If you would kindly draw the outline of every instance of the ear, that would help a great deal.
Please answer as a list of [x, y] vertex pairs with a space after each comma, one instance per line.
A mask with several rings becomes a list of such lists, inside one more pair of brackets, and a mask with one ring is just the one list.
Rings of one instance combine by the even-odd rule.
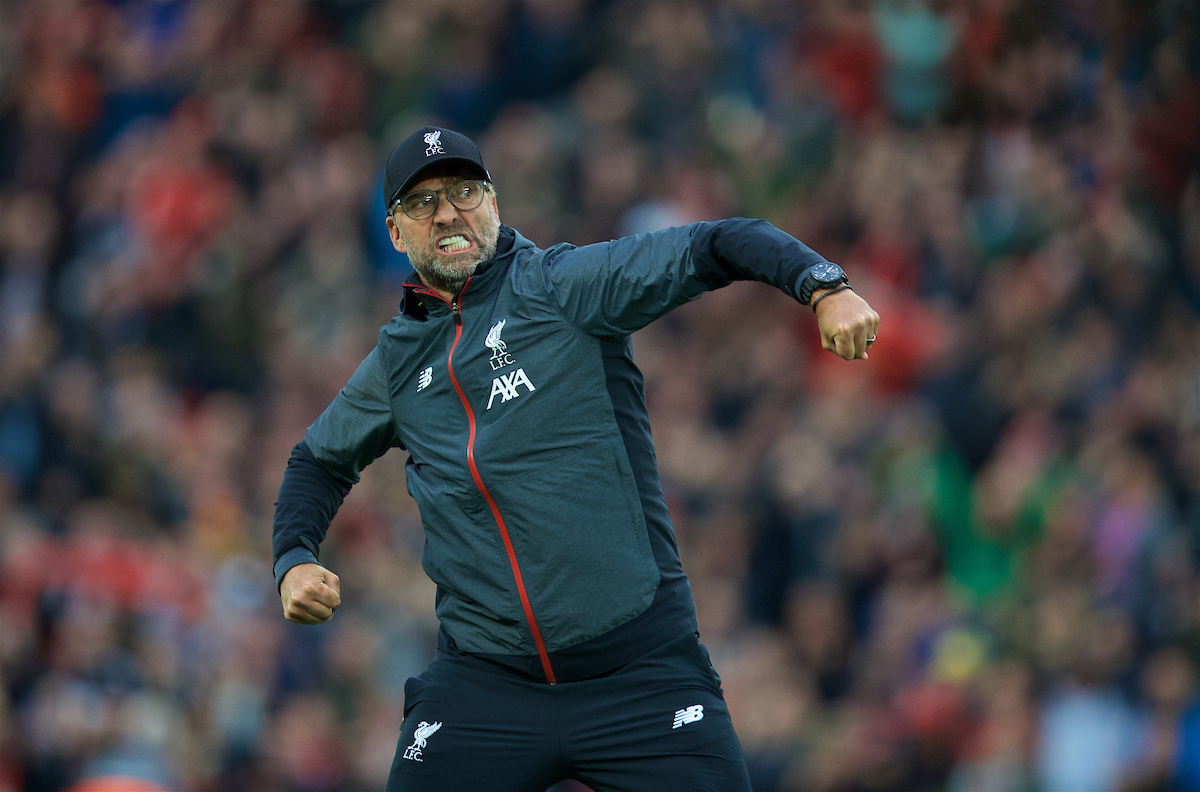
[[494, 193], [491, 196], [491, 204], [493, 212], [493, 216], [495, 217], [497, 222], [499, 222], [498, 206], [496, 196]]
[[401, 253], [407, 253], [406, 246], [401, 236], [400, 231], [391, 214], [389, 214], [386, 219], [388, 230], [395, 249]]

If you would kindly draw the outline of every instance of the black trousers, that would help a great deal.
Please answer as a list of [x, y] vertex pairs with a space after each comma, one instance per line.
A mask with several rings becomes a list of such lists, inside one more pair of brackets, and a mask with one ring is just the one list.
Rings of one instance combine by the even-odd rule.
[[386, 792], [541, 792], [561, 780], [576, 779], [598, 792], [751, 792], [745, 762], [715, 673], [702, 646], [693, 635], [671, 641], [608, 676], [552, 685], [483, 670], [459, 658], [439, 654], [422, 675], [408, 680], [402, 729]]

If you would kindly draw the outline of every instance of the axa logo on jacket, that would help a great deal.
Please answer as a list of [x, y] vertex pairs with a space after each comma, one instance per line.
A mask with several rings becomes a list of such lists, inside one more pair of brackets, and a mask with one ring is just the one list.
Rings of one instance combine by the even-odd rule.
[[[518, 387], [524, 385], [528, 393], [537, 390], [521, 367], [513, 371], [503, 374], [493, 379], [486, 410], [491, 409], [498, 395], [502, 404], [521, 395]], [[484, 342], [485, 346], [493, 351], [489, 361], [492, 370], [497, 371], [516, 362], [513, 356], [508, 351], [508, 344], [500, 337], [507, 321], [501, 318], [489, 331]]]
[[531, 393], [537, 389], [529, 380], [523, 369], [519, 368], [517, 370], [493, 379], [488, 404], [486, 409], [490, 410], [497, 395], [501, 397], [501, 403], [517, 398], [520, 394], [518, 387], [523, 384]]

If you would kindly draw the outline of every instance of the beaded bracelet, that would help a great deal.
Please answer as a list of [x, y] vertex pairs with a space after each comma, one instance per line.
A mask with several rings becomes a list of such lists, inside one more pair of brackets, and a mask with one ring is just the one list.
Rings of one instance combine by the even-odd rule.
[[812, 302], [811, 306], [814, 313], [816, 312], [816, 308], [820, 301], [833, 294], [847, 290], [852, 290], [850, 284], [843, 284], [823, 294]]

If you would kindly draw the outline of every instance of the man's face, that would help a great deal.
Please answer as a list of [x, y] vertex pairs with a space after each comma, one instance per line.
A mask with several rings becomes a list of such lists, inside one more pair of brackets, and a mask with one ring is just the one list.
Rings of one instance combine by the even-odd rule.
[[[494, 195], [486, 194], [480, 206], [470, 210], [457, 209], [441, 191], [438, 195], [437, 209], [432, 217], [422, 220], [411, 220], [398, 205], [388, 216], [387, 224], [395, 249], [408, 255], [411, 263], [425, 285], [442, 292], [457, 293], [480, 263], [494, 256], [499, 233], [498, 211]], [[457, 174], [429, 177], [415, 184], [408, 190], [444, 190], [468, 177]]]

